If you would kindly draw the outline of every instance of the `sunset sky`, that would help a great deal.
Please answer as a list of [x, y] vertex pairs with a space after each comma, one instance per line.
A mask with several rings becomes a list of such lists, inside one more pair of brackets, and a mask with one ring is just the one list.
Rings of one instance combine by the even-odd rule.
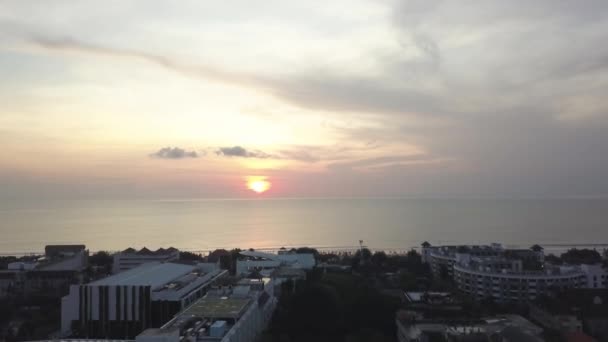
[[[272, 0], [260, 1], [0, 1], [0, 198], [30, 197], [59, 198], [324, 197], [370, 196], [375, 197], [560, 197], [608, 195], [608, 1], [439, 1], [337, 0], [325, 2]], [[245, 184], [252, 179], [271, 182], [271, 188], [260, 195]]]

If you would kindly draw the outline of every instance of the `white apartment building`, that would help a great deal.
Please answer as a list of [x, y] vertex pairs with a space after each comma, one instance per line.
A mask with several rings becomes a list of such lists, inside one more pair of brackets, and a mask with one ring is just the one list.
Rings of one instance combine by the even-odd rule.
[[116, 274], [139, 266], [146, 263], [153, 262], [166, 262], [175, 261], [179, 259], [180, 254], [178, 250], [172, 247], [168, 248], [169, 249], [160, 248], [153, 252], [145, 247], [138, 251], [132, 248], [129, 248], [121, 252], [114, 254], [113, 259], [113, 264], [112, 273]]
[[582, 271], [574, 269], [564, 269], [556, 268], [544, 271], [512, 271], [505, 269], [500, 271], [484, 268], [479, 268], [471, 264], [456, 264], [454, 267], [454, 280], [458, 288], [465, 293], [479, 300], [486, 298], [491, 298], [497, 301], [530, 301], [535, 299], [540, 295], [546, 293], [551, 289], [556, 289], [579, 288], [585, 287], [586, 282], [585, 275]]
[[585, 274], [586, 278], [587, 288], [608, 288], [608, 270], [598, 263], [597, 265], [581, 265], [580, 267]]
[[[491, 298], [498, 301], [526, 301], [533, 300], [552, 289], [583, 288], [605, 288], [608, 282], [607, 271], [600, 265], [558, 266], [544, 265], [544, 255], [540, 246], [535, 245], [530, 250], [516, 249], [504, 249], [499, 243], [488, 246], [440, 246], [434, 247], [425, 242], [422, 247], [423, 262], [428, 262], [435, 277], [448, 277], [452, 279], [460, 290], [477, 299]], [[533, 270], [526, 269], [525, 263], [535, 263], [538, 267]]]

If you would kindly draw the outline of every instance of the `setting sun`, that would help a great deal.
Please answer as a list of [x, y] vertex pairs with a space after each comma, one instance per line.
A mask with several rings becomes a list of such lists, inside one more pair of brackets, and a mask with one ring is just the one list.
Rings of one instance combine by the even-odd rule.
[[253, 177], [253, 176], [247, 178], [247, 188], [257, 193], [262, 193], [266, 191], [271, 187], [271, 183], [265, 179], [267, 178], [265, 177], [257, 176]]

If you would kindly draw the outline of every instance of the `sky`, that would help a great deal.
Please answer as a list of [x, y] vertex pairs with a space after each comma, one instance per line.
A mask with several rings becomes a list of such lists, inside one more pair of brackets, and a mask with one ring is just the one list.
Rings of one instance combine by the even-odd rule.
[[[325, 2], [270, 0], [253, 3], [249, 1], [48, 1], [0, 0], [0, 198], [82, 198], [423, 197], [602, 197], [608, 195], [608, 4], [602, 0], [576, 1], [544, 0], [529, 1], [339, 0]], [[263, 179], [273, 184], [269, 190], [258, 195], [246, 187], [247, 179]]]

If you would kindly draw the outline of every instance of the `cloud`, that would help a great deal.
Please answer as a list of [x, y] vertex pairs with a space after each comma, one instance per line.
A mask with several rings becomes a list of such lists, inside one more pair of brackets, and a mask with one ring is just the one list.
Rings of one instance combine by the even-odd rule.
[[[392, 84], [388, 79], [363, 77], [355, 78], [337, 75], [329, 70], [312, 70], [287, 77], [268, 77], [229, 71], [219, 67], [199, 63], [192, 65], [183, 62], [169, 56], [133, 49], [108, 46], [103, 44], [84, 41], [68, 35], [58, 36], [49, 36], [42, 34], [21, 33], [22, 38], [34, 45], [48, 50], [74, 52], [101, 56], [137, 59], [151, 63], [186, 77], [198, 78], [260, 89], [304, 108], [375, 113], [415, 113], [424, 109], [430, 109], [441, 113], [440, 108], [434, 108], [435, 97], [418, 88], [405, 88], [401, 85]], [[428, 36], [416, 36], [415, 43], [425, 55], [429, 55], [434, 64], [440, 58], [437, 46]], [[411, 68], [420, 67], [419, 62], [414, 62]], [[398, 68], [408, 68], [402, 65]]]
[[187, 77], [210, 79], [221, 82], [235, 84], [258, 87], [265, 86], [263, 82], [250, 75], [242, 73], [229, 72], [220, 68], [208, 66], [202, 64], [190, 65], [170, 57], [138, 50], [134, 49], [114, 47], [83, 41], [68, 35], [56, 37], [47, 36], [40, 34], [22, 34], [25, 40], [35, 45], [49, 50], [68, 51], [112, 57], [122, 57], [139, 59], [147, 62], [155, 64], [170, 71], [175, 72]]
[[215, 150], [215, 154], [219, 156], [232, 157], [266, 159], [285, 160], [291, 160], [311, 163], [319, 161], [321, 158], [308, 151], [313, 150], [317, 152], [320, 152], [319, 148], [302, 146], [280, 150], [275, 153], [269, 153], [259, 150], [250, 150], [238, 145], [237, 146], [227, 147], [221, 147]]
[[342, 172], [356, 170], [380, 170], [384, 168], [400, 166], [423, 165], [432, 163], [435, 164], [440, 160], [424, 154], [416, 154], [414, 155], [397, 155], [393, 156], [389, 155], [378, 157], [367, 158], [344, 162], [338, 162], [330, 164], [326, 167], [330, 170]]
[[[360, 51], [323, 49], [316, 62], [312, 57], [305, 70], [285, 65], [288, 72], [279, 77], [232, 72], [226, 67], [211, 66], [199, 61], [189, 64], [169, 55], [147, 52], [147, 47], [120, 48], [92, 39], [42, 33], [23, 36], [31, 43], [47, 50], [133, 59], [153, 64], [180, 75], [261, 89], [286, 102], [346, 121], [363, 112], [376, 124], [354, 131], [343, 139], [347, 144], [376, 139], [387, 145], [406, 143], [422, 147], [430, 156], [415, 158], [387, 149], [341, 153], [333, 148], [315, 149], [310, 147], [278, 149], [266, 152], [237, 146], [210, 149], [222, 157], [298, 160], [306, 162], [323, 161], [330, 163], [329, 169], [345, 172], [327, 172], [338, 183], [346, 173], [353, 178], [359, 170], [451, 160], [457, 160], [464, 167], [456, 171], [440, 166], [431, 170], [415, 167], [403, 172], [403, 168], [391, 168], [392, 181], [402, 180], [406, 192], [417, 186], [421, 193], [536, 195], [608, 194], [608, 108], [608, 44], [608, 1], [590, 0], [583, 3], [563, 0], [513, 1], [490, 1], [471, 4], [456, 1], [414, 0], [397, 2], [388, 21], [368, 24], [383, 28], [388, 22], [394, 35], [383, 35], [381, 49]], [[373, 65], [373, 72], [360, 74], [334, 65], [324, 67], [325, 56], [334, 54], [355, 54]], [[387, 190], [394, 187], [383, 174]]]
[[262, 159], [266, 159], [277, 158], [277, 157], [259, 150], [250, 151], [240, 146], [235, 146], [231, 147], [221, 147], [214, 152], [220, 156], [231, 157], [254, 158]]
[[153, 158], [166, 159], [177, 159], [194, 158], [198, 158], [198, 153], [194, 151], [187, 151], [181, 148], [177, 147], [164, 147], [149, 156]]
[[314, 155], [302, 148], [301, 149], [283, 150], [279, 151], [280, 155], [282, 159], [287, 159], [311, 163], [319, 161], [320, 159], [319, 157]]

